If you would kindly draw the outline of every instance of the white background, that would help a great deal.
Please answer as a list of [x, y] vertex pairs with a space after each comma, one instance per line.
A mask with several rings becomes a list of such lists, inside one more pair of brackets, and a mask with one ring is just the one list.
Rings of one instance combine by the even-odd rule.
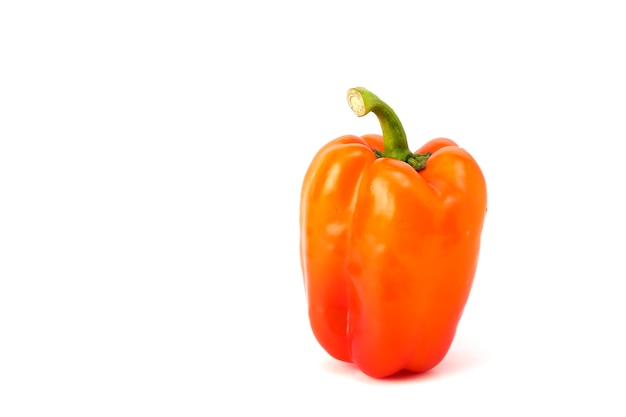
[[[595, 415], [610, 416], [625, 414], [625, 296], [624, 143], [626, 139], [626, 14], [617, 1], [431, 2], [316, 1], [311, 3], [268, 1], [212, 1], [2, 2], [0, 12], [0, 415], [7, 416], [365, 415]], [[309, 329], [298, 252], [299, 193], [305, 169], [318, 148], [338, 135], [380, 132], [374, 115], [357, 119], [345, 102], [346, 89], [363, 85], [392, 105], [403, 121], [412, 149], [437, 136], [449, 136], [470, 152], [483, 168], [489, 191], [489, 207], [475, 284], [450, 353], [436, 369], [422, 376], [374, 380], [331, 358], [318, 346]]]

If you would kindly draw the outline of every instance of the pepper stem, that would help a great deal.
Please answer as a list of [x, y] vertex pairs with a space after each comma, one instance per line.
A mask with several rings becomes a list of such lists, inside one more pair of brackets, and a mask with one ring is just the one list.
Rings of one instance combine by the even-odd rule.
[[374, 94], [366, 89], [361, 87], [348, 89], [347, 97], [348, 103], [355, 114], [359, 117], [365, 116], [371, 111], [377, 116], [382, 130], [383, 140], [383, 152], [374, 151], [377, 157], [393, 158], [407, 163], [413, 167], [417, 171], [425, 169], [427, 160], [430, 156], [430, 152], [423, 154], [414, 154], [409, 149], [405, 131], [396, 113], [383, 101]]

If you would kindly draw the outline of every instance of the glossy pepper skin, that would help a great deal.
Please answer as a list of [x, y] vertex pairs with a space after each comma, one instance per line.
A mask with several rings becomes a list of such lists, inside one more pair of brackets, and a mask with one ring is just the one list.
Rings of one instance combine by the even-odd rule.
[[408, 150], [404, 131], [394, 112], [376, 96], [361, 87], [348, 92], [350, 105], [359, 117], [374, 111], [380, 121], [384, 135], [342, 136], [326, 144], [314, 157], [305, 175], [301, 196], [300, 223], [301, 230], [300, 251], [311, 328], [318, 342], [331, 356], [341, 361], [352, 362], [364, 373], [373, 377], [385, 377], [401, 371], [424, 372], [439, 364], [449, 350], [472, 286], [477, 264], [487, 201], [486, 183], [480, 168], [470, 154], [449, 139], [441, 138], [428, 142], [414, 154]]

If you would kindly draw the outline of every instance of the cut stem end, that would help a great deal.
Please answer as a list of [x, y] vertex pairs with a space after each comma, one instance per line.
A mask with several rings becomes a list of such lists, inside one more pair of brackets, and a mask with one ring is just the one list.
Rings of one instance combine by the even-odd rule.
[[361, 93], [357, 89], [353, 88], [347, 91], [347, 100], [350, 107], [357, 116], [361, 117], [367, 114], [368, 112], [366, 109], [365, 101]]

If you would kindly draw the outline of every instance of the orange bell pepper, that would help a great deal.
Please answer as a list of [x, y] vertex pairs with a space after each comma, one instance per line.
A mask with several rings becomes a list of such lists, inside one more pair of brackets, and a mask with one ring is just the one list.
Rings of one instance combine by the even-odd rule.
[[383, 135], [343, 136], [328, 143], [315, 155], [305, 176], [301, 194], [300, 223], [300, 252], [311, 327], [318, 342], [331, 356], [341, 361], [352, 362], [364, 373], [373, 377], [385, 377], [401, 371], [424, 372], [441, 362], [449, 350], [474, 280], [487, 201], [486, 184], [481, 169], [469, 153], [447, 138], [431, 140], [415, 153], [409, 150], [405, 132], [395, 112], [376, 96], [362, 87], [348, 90], [348, 102], [359, 118], [371, 112], [378, 116]]

